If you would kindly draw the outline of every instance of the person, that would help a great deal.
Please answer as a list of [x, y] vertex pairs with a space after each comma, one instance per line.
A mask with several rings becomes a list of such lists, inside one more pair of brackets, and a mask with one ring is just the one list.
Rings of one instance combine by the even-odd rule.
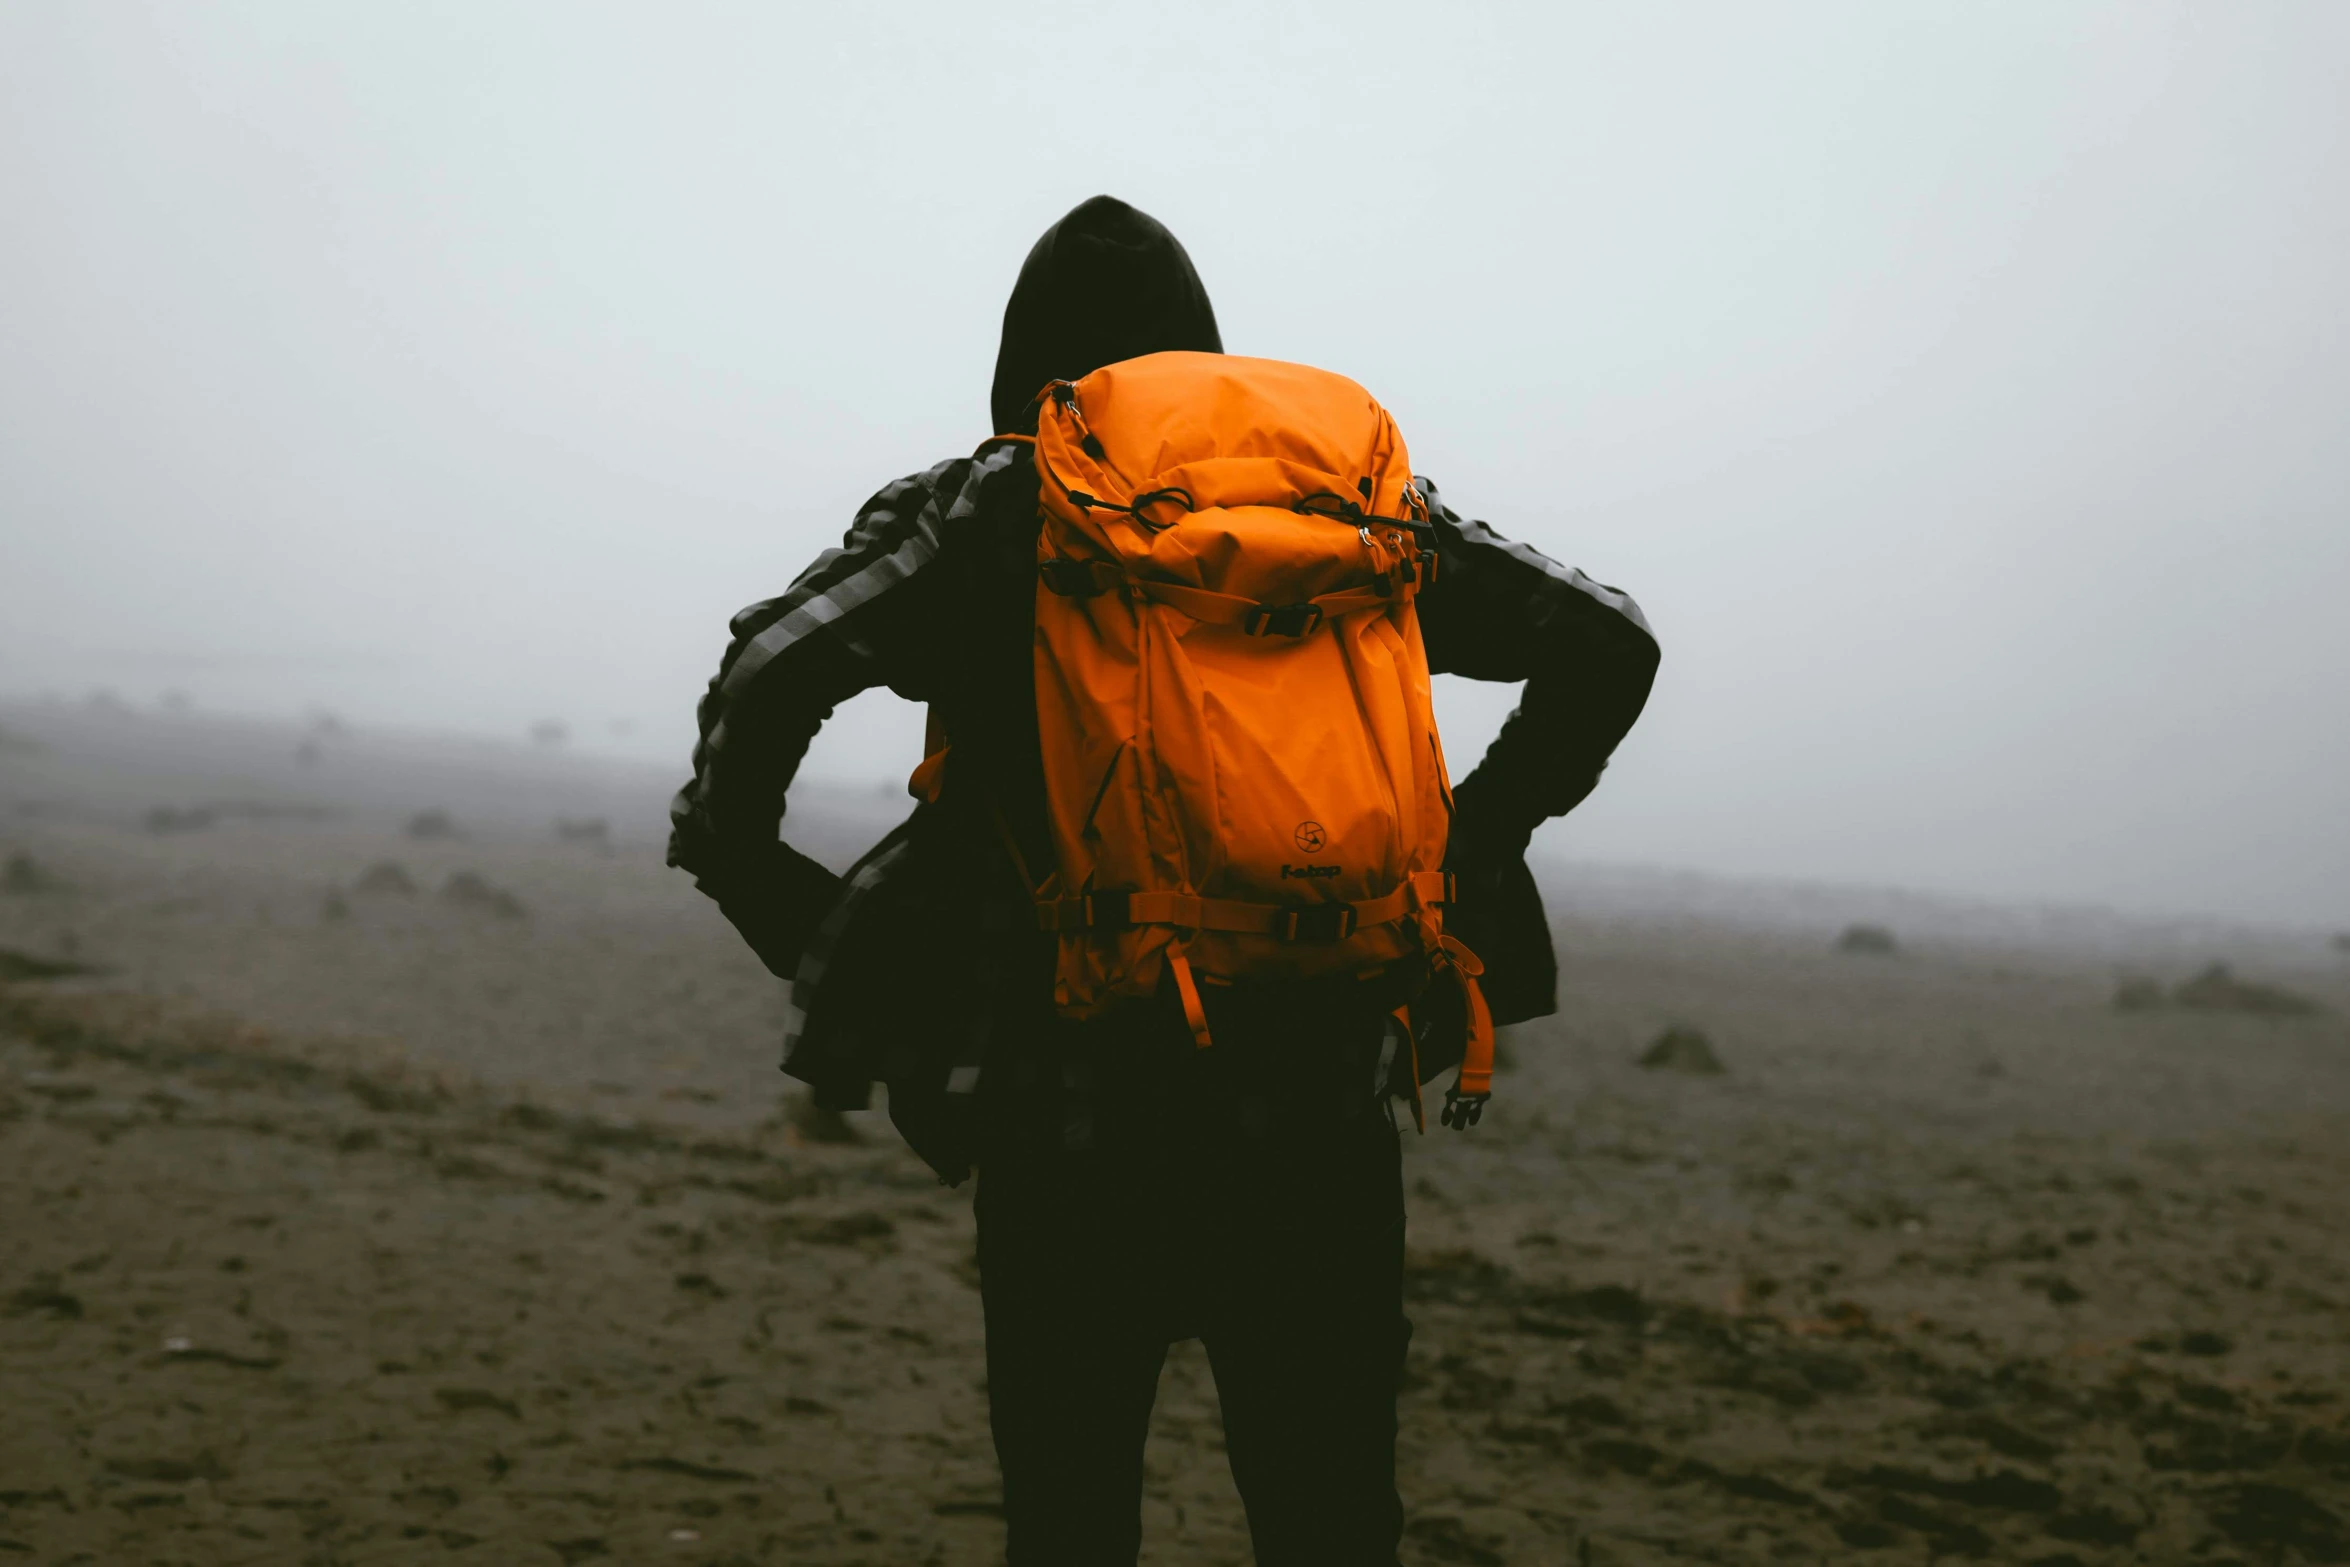
[[[1051, 1006], [1053, 956], [1014, 864], [1052, 861], [1033, 674], [1039, 485], [1029, 444], [1040, 388], [1149, 353], [1224, 351], [1211, 303], [1185, 250], [1162, 225], [1123, 202], [1099, 195], [1053, 224], [1027, 256], [1005, 312], [990, 407], [997, 439], [882, 489], [786, 592], [742, 611], [701, 707], [693, 778], [675, 800], [670, 862], [690, 873], [773, 972], [793, 982], [784, 1066], [827, 1108], [863, 1108], [877, 1080], [907, 1141], [950, 1184], [977, 1170], [976, 1213], [991, 1422], [1002, 1473], [1010, 1563], [1132, 1563], [1139, 1552], [1143, 1442], [1168, 1345], [1201, 1339], [1218, 1386], [1231, 1465], [1260, 1563], [1395, 1563], [1403, 1521], [1395, 1471], [1397, 1386], [1411, 1329], [1402, 1307], [1404, 1202], [1395, 1097], [1412, 1093], [1385, 995], [1303, 980], [1220, 1002], [1211, 1049], [1198, 1049], [1172, 996], [1073, 1023]], [[1587, 797], [1646, 702], [1659, 652], [1632, 599], [1456, 513], [1420, 478], [1441, 566], [1416, 603], [1431, 670], [1524, 685], [1519, 704], [1477, 767], [1457, 784], [1446, 866], [1457, 882], [1445, 925], [1481, 956], [1496, 1023], [1553, 1011], [1556, 957], [1525, 852], [1534, 829]], [[934, 732], [952, 736], [910, 817], [841, 877], [780, 841], [786, 792], [813, 736], [841, 701], [880, 685], [930, 707]]]

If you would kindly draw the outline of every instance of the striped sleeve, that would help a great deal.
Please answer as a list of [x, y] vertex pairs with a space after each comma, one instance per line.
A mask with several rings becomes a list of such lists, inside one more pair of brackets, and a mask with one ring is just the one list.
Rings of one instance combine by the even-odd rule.
[[958, 458], [885, 487], [863, 505], [839, 547], [826, 551], [780, 596], [751, 605], [732, 618], [730, 644], [699, 706], [693, 776], [672, 802], [669, 863], [721, 887], [735, 868], [757, 865], [778, 834], [787, 790], [815, 733], [840, 702], [879, 684], [905, 685], [926, 660], [904, 643], [927, 622], [913, 601], [922, 596], [923, 570], [936, 556], [946, 516], [974, 464]]

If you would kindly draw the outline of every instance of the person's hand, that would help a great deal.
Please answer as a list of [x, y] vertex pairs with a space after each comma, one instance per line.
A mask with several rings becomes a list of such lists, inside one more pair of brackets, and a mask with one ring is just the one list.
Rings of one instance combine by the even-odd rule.
[[1473, 774], [1454, 789], [1455, 810], [1445, 864], [1454, 877], [1454, 900], [1445, 910], [1445, 927], [1485, 964], [1480, 986], [1497, 1025], [1546, 1015], [1555, 1010], [1557, 966], [1542, 899], [1525, 858], [1536, 821], [1509, 809], [1498, 793]]
[[789, 980], [795, 977], [802, 954], [836, 900], [843, 880], [825, 867], [779, 841], [762, 847], [715, 887], [706, 878], [703, 887], [714, 895], [722, 912], [773, 975]]
[[1455, 786], [1446, 867], [1460, 877], [1494, 872], [1511, 861], [1523, 860], [1538, 819], [1518, 810], [1480, 773], [1473, 773]]

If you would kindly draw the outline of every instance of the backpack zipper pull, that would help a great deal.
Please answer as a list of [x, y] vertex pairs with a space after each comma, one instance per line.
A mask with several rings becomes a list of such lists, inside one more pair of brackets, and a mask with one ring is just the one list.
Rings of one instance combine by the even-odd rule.
[[1393, 580], [1388, 564], [1377, 541], [1366, 523], [1358, 525], [1358, 534], [1369, 557], [1373, 581], [1377, 591], [1381, 597], [1391, 596], [1393, 589]]
[[1080, 436], [1080, 448], [1097, 462], [1106, 461], [1106, 452], [1102, 443], [1090, 430], [1078, 405], [1074, 383], [1067, 381], [1055, 382], [1052, 388], [1053, 395], [1065, 410]]

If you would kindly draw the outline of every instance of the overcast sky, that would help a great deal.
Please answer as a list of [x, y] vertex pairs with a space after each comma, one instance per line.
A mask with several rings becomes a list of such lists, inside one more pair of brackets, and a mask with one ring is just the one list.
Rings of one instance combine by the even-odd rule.
[[[480, 4], [157, 4], [0, 2], [0, 692], [188, 689], [202, 706], [519, 735], [533, 719], [565, 718], [585, 743], [682, 758], [731, 610], [781, 589], [878, 486], [979, 440], [1003, 297], [1034, 234], [1083, 196], [1109, 190], [1160, 216], [1191, 248], [1235, 351], [1322, 363], [1371, 387], [1452, 504], [1636, 594], [1666, 648], [1656, 698], [1597, 797], [1543, 840], [1569, 855], [2309, 922], [2350, 921], [2350, 5], [2319, 3], [1300, 8]], [[810, 766], [845, 775], [903, 771], [920, 721], [884, 694], [844, 709]], [[1491, 734], [1508, 692], [1445, 692], [1456, 760]]]

